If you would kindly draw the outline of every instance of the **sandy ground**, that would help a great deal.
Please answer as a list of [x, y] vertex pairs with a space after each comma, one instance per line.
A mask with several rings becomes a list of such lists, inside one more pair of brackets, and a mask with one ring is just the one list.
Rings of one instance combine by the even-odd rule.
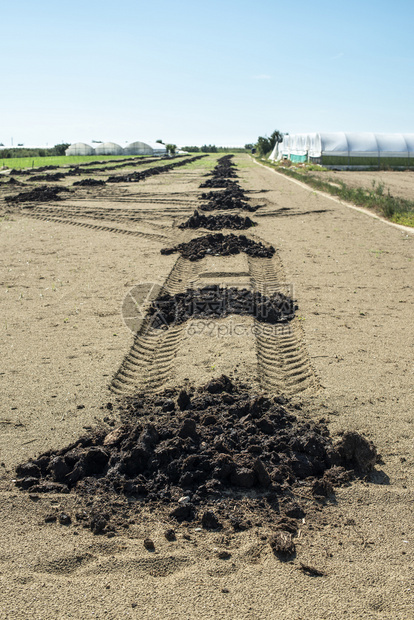
[[347, 185], [351, 187], [363, 187], [369, 190], [373, 190], [373, 183], [377, 187], [382, 185], [385, 195], [389, 191], [391, 195], [398, 196], [410, 200], [414, 200], [414, 172], [406, 170], [404, 171], [337, 171], [329, 170], [326, 172], [318, 172], [312, 171], [311, 174], [324, 180], [329, 180], [335, 183], [342, 181]]
[[[223, 258], [220, 269], [211, 260], [196, 272], [184, 272], [175, 255], [159, 256], [160, 247], [188, 236], [171, 227], [194, 209], [200, 180], [213, 159], [129, 186], [87, 194], [48, 207], [63, 210], [59, 220], [39, 211], [37, 217], [15, 213], [1, 219], [1, 372], [1, 477], [0, 618], [27, 619], [88, 618], [227, 618], [303, 620], [357, 618], [406, 619], [414, 617], [413, 524], [413, 326], [414, 237], [303, 188], [243, 156], [238, 156], [240, 183], [262, 207], [253, 217], [258, 223], [253, 233], [276, 247], [279, 253], [265, 274], [276, 273], [295, 294], [299, 307], [294, 334], [313, 374], [307, 390], [293, 396], [305, 402], [316, 418], [325, 417], [333, 434], [344, 429], [358, 430], [374, 441], [383, 459], [369, 479], [338, 490], [335, 502], [307, 516], [297, 543], [297, 556], [292, 562], [280, 563], [264, 539], [265, 528], [255, 527], [244, 533], [213, 534], [179, 525], [176, 542], [168, 542], [162, 535], [168, 524], [154, 512], [110, 539], [93, 535], [89, 530], [44, 523], [44, 515], [54, 509], [74, 510], [72, 496], [30, 496], [15, 489], [12, 469], [21, 461], [48, 449], [62, 447], [107, 415], [106, 405], [120, 397], [108, 389], [132, 348], [135, 339], [123, 322], [120, 310], [125, 295], [137, 282], [168, 282], [178, 288], [188, 281], [203, 282], [212, 273], [233, 273], [237, 284], [248, 270], [258, 276], [258, 266]], [[164, 383], [186, 380], [195, 381], [236, 370], [254, 382], [261, 379], [255, 365], [249, 320], [241, 321], [243, 329], [229, 337], [228, 320], [210, 333], [186, 329], [179, 337]], [[134, 210], [136, 221], [119, 211], [117, 222], [108, 219], [108, 208]], [[301, 561], [325, 572], [323, 577], [308, 576], [299, 569]], [[156, 553], [145, 551], [142, 540], [148, 535], [155, 541]], [[232, 555], [227, 561], [217, 556], [224, 548]], [[81, 211], [94, 208], [88, 219]]]

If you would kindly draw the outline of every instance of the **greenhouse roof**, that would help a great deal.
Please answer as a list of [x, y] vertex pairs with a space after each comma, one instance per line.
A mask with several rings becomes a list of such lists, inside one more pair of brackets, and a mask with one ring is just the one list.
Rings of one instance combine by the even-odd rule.
[[270, 158], [274, 159], [286, 155], [308, 156], [316, 158], [322, 155], [347, 156], [358, 155], [363, 157], [367, 156], [414, 157], [414, 133], [392, 133], [346, 132], [316, 132], [285, 135], [282, 143], [276, 144]]
[[313, 134], [314, 139], [310, 142], [323, 152], [372, 153], [384, 152], [391, 153], [401, 153], [414, 152], [414, 134], [399, 134], [353, 133], [349, 133], [341, 132], [339, 133], [319, 133]]

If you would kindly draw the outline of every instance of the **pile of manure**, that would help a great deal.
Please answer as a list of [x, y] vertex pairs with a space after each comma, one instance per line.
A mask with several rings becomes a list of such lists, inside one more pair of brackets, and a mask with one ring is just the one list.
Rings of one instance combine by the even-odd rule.
[[88, 178], [86, 178], [79, 181], [74, 182], [72, 186], [84, 186], [88, 187], [99, 186], [103, 186], [107, 183], [104, 180]]
[[248, 288], [224, 287], [215, 284], [197, 289], [188, 289], [183, 293], [179, 293], [174, 295], [166, 294], [161, 295], [150, 304], [147, 315], [152, 318], [151, 325], [155, 328], [165, 328], [171, 325], [180, 324], [192, 318], [205, 319], [225, 318], [230, 315], [238, 315], [251, 316], [261, 322], [270, 324], [285, 323], [293, 319], [298, 305], [289, 297], [277, 292], [266, 295]]
[[271, 258], [275, 252], [274, 246], [266, 246], [260, 242], [253, 241], [244, 235], [236, 235], [232, 233], [225, 235], [221, 233], [217, 233], [196, 238], [186, 243], [182, 243], [174, 247], [161, 249], [161, 254], [168, 255], [178, 251], [183, 257], [193, 261], [200, 260], [207, 255], [216, 256], [226, 256], [238, 254], [243, 252], [252, 257]]
[[[324, 420], [312, 421], [291, 408], [283, 397], [269, 397], [223, 375], [200, 388], [172, 388], [159, 395], [137, 394], [123, 406], [123, 423], [116, 427], [95, 429], [63, 449], [47, 452], [17, 467], [17, 486], [32, 493], [74, 493], [79, 500], [74, 525], [88, 527], [96, 534], [110, 533], [139, 515], [144, 506], [157, 506], [157, 512], [173, 522], [191, 522], [209, 530], [231, 529], [238, 531], [253, 526], [251, 518], [271, 526], [275, 533], [269, 541], [276, 553], [286, 557], [294, 552], [294, 534], [298, 531], [300, 521], [312, 505], [334, 497], [334, 487], [371, 470], [376, 462], [376, 451], [374, 445], [355, 432], [347, 432], [333, 442]], [[70, 524], [71, 516], [60, 515], [61, 523]], [[56, 521], [56, 515], [46, 515], [45, 521]], [[289, 545], [281, 545], [280, 537], [288, 539]]]
[[53, 186], [39, 186], [27, 192], [20, 192], [19, 194], [12, 196], [5, 196], [5, 200], [10, 203], [33, 202], [40, 202], [57, 201], [63, 199], [58, 195], [63, 192], [67, 192], [71, 191], [67, 187]]
[[184, 229], [188, 228], [195, 229], [202, 228], [210, 230], [221, 230], [226, 228], [229, 229], [244, 230], [256, 225], [249, 217], [244, 217], [233, 214], [211, 215], [207, 216], [195, 210], [193, 215], [187, 221], [180, 224], [179, 228]]

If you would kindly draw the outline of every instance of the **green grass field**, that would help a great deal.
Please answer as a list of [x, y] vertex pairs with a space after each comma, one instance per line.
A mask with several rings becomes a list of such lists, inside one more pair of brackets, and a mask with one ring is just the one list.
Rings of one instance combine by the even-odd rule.
[[[2, 159], [0, 155], [0, 167], [4, 166], [15, 169], [34, 168], [52, 165], [56, 166], [60, 166], [78, 164], [96, 161], [103, 161], [107, 162], [125, 159], [129, 156], [124, 155], [116, 156], [99, 156], [94, 155], [90, 156], [63, 156], [41, 157], [6, 158]], [[136, 158], [140, 158], [144, 156], [136, 156]]]
[[206, 154], [202, 153], [190, 153], [190, 157], [196, 157], [202, 155], [208, 155], [208, 157], [204, 157], [201, 159], [190, 163], [185, 166], [185, 170], [196, 168], [202, 168], [208, 171], [212, 169], [216, 164], [218, 158], [223, 154], [211, 153]]

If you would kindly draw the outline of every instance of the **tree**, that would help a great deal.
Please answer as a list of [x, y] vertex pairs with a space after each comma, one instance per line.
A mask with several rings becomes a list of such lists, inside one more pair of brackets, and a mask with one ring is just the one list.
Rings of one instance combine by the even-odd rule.
[[157, 139], [156, 142], [157, 143], [164, 144], [162, 140], [161, 139]]
[[256, 145], [257, 150], [260, 155], [263, 156], [265, 155], [272, 150], [270, 142], [268, 137], [264, 136], [266, 137], [259, 136]]
[[208, 153], [215, 153], [217, 152], [217, 148], [215, 145], [211, 145], [204, 145], [200, 147], [201, 152]]
[[274, 130], [269, 139], [271, 145], [271, 149], [272, 151], [276, 143], [281, 143], [283, 140], [283, 135], [280, 131], [276, 130]]
[[279, 143], [283, 141], [283, 135], [279, 130], [274, 130], [270, 137], [264, 136], [265, 137], [259, 136], [256, 146], [257, 150], [260, 155], [264, 156], [269, 153], [274, 149], [276, 143]]
[[175, 144], [167, 144], [165, 145], [168, 152], [172, 155], [174, 155], [176, 151], [176, 147], [177, 148]]
[[65, 152], [68, 147], [69, 149], [70, 144], [68, 143], [62, 143], [54, 146], [54, 150], [57, 156], [61, 156], [65, 155]]
[[244, 148], [247, 150], [252, 150], [250, 149], [254, 148], [254, 144], [250, 143], [248, 143], [244, 145]]

